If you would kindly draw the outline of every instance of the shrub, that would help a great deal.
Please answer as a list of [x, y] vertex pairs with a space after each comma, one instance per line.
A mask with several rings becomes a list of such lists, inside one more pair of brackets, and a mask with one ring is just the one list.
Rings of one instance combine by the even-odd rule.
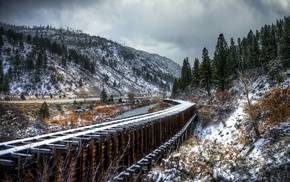
[[39, 111], [41, 117], [44, 118], [48, 118], [49, 116], [49, 108], [47, 104], [46, 103], [45, 101], [41, 106], [40, 110]]
[[98, 106], [97, 109], [97, 111], [103, 113], [111, 115], [115, 113], [116, 113], [116, 109], [113, 107], [105, 107], [107, 106], [103, 107]]
[[84, 112], [80, 114], [81, 119], [83, 120], [92, 121], [93, 120], [93, 116], [91, 112]]
[[26, 100], [24, 93], [21, 94], [21, 99], [24, 100]]
[[290, 87], [286, 88], [276, 88], [271, 91], [262, 102], [262, 106], [266, 111], [267, 115], [266, 116], [266, 124], [277, 124], [285, 121], [290, 118]]

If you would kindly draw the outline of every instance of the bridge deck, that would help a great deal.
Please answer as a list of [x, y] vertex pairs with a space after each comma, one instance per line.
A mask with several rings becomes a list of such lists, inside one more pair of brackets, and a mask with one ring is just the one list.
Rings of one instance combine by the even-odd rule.
[[[125, 142], [130, 143], [130, 151], [128, 152], [126, 162], [129, 166], [142, 157], [140, 153], [148, 152], [153, 150], [153, 147], [158, 146], [165, 142], [166, 138], [172, 137], [179, 133], [173, 133], [173, 131], [182, 131], [182, 127], [180, 123], [173, 123], [172, 120], [178, 120], [186, 125], [184, 119], [189, 120], [192, 114], [192, 111], [186, 111], [194, 106], [194, 104], [189, 102], [172, 100], [167, 101], [178, 103], [179, 104], [161, 111], [141, 115], [107, 122], [58, 132], [22, 139], [0, 143], [0, 169], [11, 171], [27, 168], [27, 164], [21, 164], [19, 160], [23, 158], [35, 158], [39, 157], [39, 154], [46, 154], [55, 153], [54, 150], [65, 150], [69, 144], [79, 145], [80, 143], [85, 144], [91, 148], [96, 145], [86, 141], [92, 141], [98, 144], [99, 147], [93, 149], [98, 152], [95, 154], [90, 153], [85, 149], [81, 149], [86, 157], [89, 154], [94, 156], [98, 154], [102, 156], [101, 162], [102, 164], [101, 173], [109, 164], [110, 158], [114, 154], [118, 154], [118, 150], [124, 150]], [[5, 175], [0, 173], [0, 180]], [[15, 168], [7, 168], [7, 166], [15, 166]], [[78, 180], [83, 178], [77, 177]], [[141, 141], [145, 144], [140, 144]], [[13, 159], [18, 159], [18, 162]], [[83, 164], [87, 167], [88, 164]], [[122, 135], [129, 135], [126, 137]], [[96, 159], [90, 159], [94, 161]]]

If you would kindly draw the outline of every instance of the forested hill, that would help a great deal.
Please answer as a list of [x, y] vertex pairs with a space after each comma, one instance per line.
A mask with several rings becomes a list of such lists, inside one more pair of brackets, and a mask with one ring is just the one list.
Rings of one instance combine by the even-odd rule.
[[175, 81], [172, 93], [174, 97], [179, 91], [183, 92], [184, 89], [191, 86], [205, 89], [210, 96], [212, 89], [223, 91], [228, 90], [233, 85], [233, 81], [236, 80], [247, 73], [251, 77], [261, 75], [267, 75], [267, 79], [272, 85], [281, 83], [288, 76], [286, 72], [290, 67], [290, 17], [284, 17], [284, 19], [277, 20], [275, 24], [269, 25], [265, 25], [259, 30], [254, 31], [250, 30], [246, 37], [234, 39], [233, 37], [228, 44], [225, 37], [222, 33], [218, 36], [216, 46], [213, 58], [210, 58], [209, 53], [206, 47], [202, 50], [202, 61], [196, 58], [191, 66], [188, 58], [184, 59], [181, 78]]
[[55, 97], [94, 96], [98, 96], [103, 89], [109, 94], [116, 95], [125, 95], [130, 92], [140, 95], [160, 95], [171, 91], [174, 78], [180, 77], [181, 67], [170, 59], [131, 48], [99, 36], [93, 36], [83, 33], [79, 30], [56, 28], [49, 26], [30, 27], [26, 26], [15, 26], [0, 22], [0, 94], [21, 95], [21, 94], [38, 96], [45, 95], [49, 95]]

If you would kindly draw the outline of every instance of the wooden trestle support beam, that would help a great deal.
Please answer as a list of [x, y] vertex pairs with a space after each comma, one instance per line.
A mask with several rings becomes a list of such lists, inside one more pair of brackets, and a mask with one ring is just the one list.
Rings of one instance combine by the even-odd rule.
[[63, 140], [53, 144], [44, 145], [39, 148], [30, 148], [18, 154], [16, 153], [5, 156], [5, 159], [0, 158], [0, 181], [50, 181], [93, 181], [104, 180], [124, 181], [139, 180], [142, 174], [150, 169], [156, 162], [160, 162], [161, 158], [166, 157], [174, 149], [178, 148], [182, 142], [192, 134], [196, 119], [194, 105], [185, 110], [159, 118], [119, 126], [102, 131], [72, 138], [68, 140]]

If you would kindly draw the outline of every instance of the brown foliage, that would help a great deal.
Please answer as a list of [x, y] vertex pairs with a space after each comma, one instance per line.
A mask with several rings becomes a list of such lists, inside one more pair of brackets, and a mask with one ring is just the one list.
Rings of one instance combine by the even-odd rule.
[[115, 113], [116, 113], [116, 109], [113, 107], [109, 107], [105, 106], [105, 107], [98, 106], [97, 109], [98, 112], [100, 112], [111, 115]]
[[290, 87], [286, 88], [276, 88], [272, 90], [262, 102], [262, 107], [266, 110], [267, 114], [266, 119], [266, 124], [277, 124], [285, 121], [290, 118]]
[[194, 97], [190, 100], [192, 103], [198, 103], [198, 102], [200, 98], [198, 96], [196, 96]]
[[217, 92], [216, 95], [215, 94], [217, 100], [223, 104], [227, 102], [230, 102], [234, 100], [235, 96], [233, 93], [225, 91], [224, 92], [220, 91], [221, 92]]
[[[253, 116], [252, 116], [255, 121], [261, 119], [262, 108], [261, 106], [262, 104], [260, 100], [259, 102], [258, 102], [255, 104], [251, 104], [251, 109], [250, 111], [249, 106], [247, 103], [244, 107], [243, 110], [249, 117], [251, 117], [250, 114], [252, 113]], [[251, 113], [250, 112], [251, 110]]]

